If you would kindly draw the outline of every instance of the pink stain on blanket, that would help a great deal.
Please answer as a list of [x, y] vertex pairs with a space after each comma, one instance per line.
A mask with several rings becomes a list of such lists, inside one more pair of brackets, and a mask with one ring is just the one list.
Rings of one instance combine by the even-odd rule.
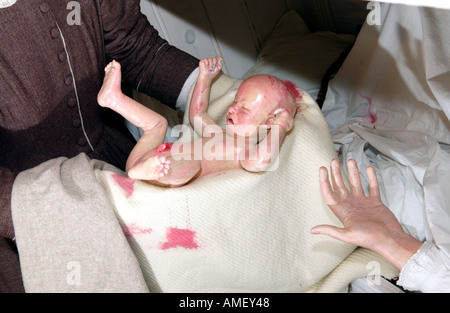
[[360, 93], [359, 92], [359, 96], [363, 98], [367, 101], [369, 105], [369, 109], [368, 113], [370, 118], [370, 123], [375, 124], [377, 120], [377, 116], [376, 114], [371, 112], [372, 104], [372, 98], [371, 98]]
[[166, 237], [167, 241], [162, 244], [161, 247], [162, 250], [165, 250], [173, 248], [180, 247], [187, 249], [197, 249], [198, 245], [195, 240], [196, 233], [194, 231], [187, 229], [181, 229], [170, 227], [167, 230]]
[[131, 223], [124, 226], [122, 228], [124, 232], [125, 236], [130, 237], [134, 236], [132, 235], [145, 234], [150, 234], [153, 230], [150, 228], [143, 228], [135, 223]]
[[127, 197], [128, 198], [133, 194], [134, 190], [134, 180], [130, 178], [124, 177], [116, 173], [112, 175], [112, 177], [117, 184], [124, 190], [126, 198]]

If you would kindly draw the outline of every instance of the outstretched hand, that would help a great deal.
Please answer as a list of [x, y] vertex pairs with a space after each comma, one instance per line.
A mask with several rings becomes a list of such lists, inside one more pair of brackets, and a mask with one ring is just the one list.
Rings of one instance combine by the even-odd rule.
[[[368, 167], [367, 172], [369, 179], [369, 195], [366, 196], [362, 187], [357, 164], [353, 159], [347, 162], [349, 175], [350, 191], [345, 185], [342, 177], [340, 163], [336, 158], [331, 163], [331, 174], [332, 186], [330, 183], [327, 168], [321, 167], [319, 171], [319, 179], [322, 195], [326, 203], [342, 223], [344, 227], [340, 228], [329, 225], [322, 225], [312, 228], [311, 234], [323, 234], [347, 243], [367, 248], [389, 259], [397, 268], [401, 268], [409, 257], [411, 257], [420, 246], [421, 242], [403, 232], [402, 227], [392, 212], [381, 202], [377, 177], [373, 167]], [[396, 251], [395, 245], [401, 243], [403, 247]]]

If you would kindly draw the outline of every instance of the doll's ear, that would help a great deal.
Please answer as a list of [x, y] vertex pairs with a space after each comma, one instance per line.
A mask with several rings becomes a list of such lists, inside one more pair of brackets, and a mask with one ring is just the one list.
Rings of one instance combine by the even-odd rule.
[[274, 124], [275, 118], [276, 117], [272, 114], [269, 116], [268, 116], [265, 122], [265, 125], [269, 127], [270, 127]]

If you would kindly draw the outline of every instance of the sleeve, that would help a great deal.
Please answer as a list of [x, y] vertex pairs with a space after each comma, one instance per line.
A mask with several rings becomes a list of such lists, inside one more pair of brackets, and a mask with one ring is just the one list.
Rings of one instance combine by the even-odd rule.
[[439, 293], [450, 292], [450, 272], [448, 266], [450, 263], [450, 258], [434, 244], [430, 242], [425, 242], [421, 247], [416, 254], [412, 256], [401, 270], [399, 280], [397, 284], [408, 290], [415, 291], [420, 291], [426, 293]]
[[5, 168], [0, 167], [0, 177], [2, 177], [0, 185], [0, 237], [12, 239], [14, 238], [14, 231], [11, 212], [11, 197], [12, 187], [17, 174], [12, 172]]
[[145, 16], [140, 11], [140, 0], [117, 0], [113, 1], [103, 0], [100, 5], [107, 61], [114, 59], [121, 63], [124, 79], [136, 89], [158, 99], [167, 105], [175, 107], [177, 99], [184, 84], [188, 77], [198, 66], [199, 60], [167, 43], [150, 24]]

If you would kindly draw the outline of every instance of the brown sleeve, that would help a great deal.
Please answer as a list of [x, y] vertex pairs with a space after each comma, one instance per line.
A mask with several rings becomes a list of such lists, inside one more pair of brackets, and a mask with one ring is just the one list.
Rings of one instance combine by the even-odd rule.
[[103, 0], [101, 4], [101, 14], [106, 52], [108, 60], [114, 59], [121, 63], [123, 72], [123, 78], [129, 82], [136, 90], [143, 92], [158, 99], [169, 106], [174, 107], [179, 94], [187, 78], [198, 65], [199, 60], [167, 43], [150, 24], [147, 19], [140, 11], [140, 0], [117, 0], [113, 1]]
[[0, 188], [0, 237], [8, 238], [10, 239], [14, 238], [14, 231], [11, 213], [11, 197], [12, 187], [17, 174], [12, 172], [5, 168], [0, 167], [0, 175], [1, 179]]

